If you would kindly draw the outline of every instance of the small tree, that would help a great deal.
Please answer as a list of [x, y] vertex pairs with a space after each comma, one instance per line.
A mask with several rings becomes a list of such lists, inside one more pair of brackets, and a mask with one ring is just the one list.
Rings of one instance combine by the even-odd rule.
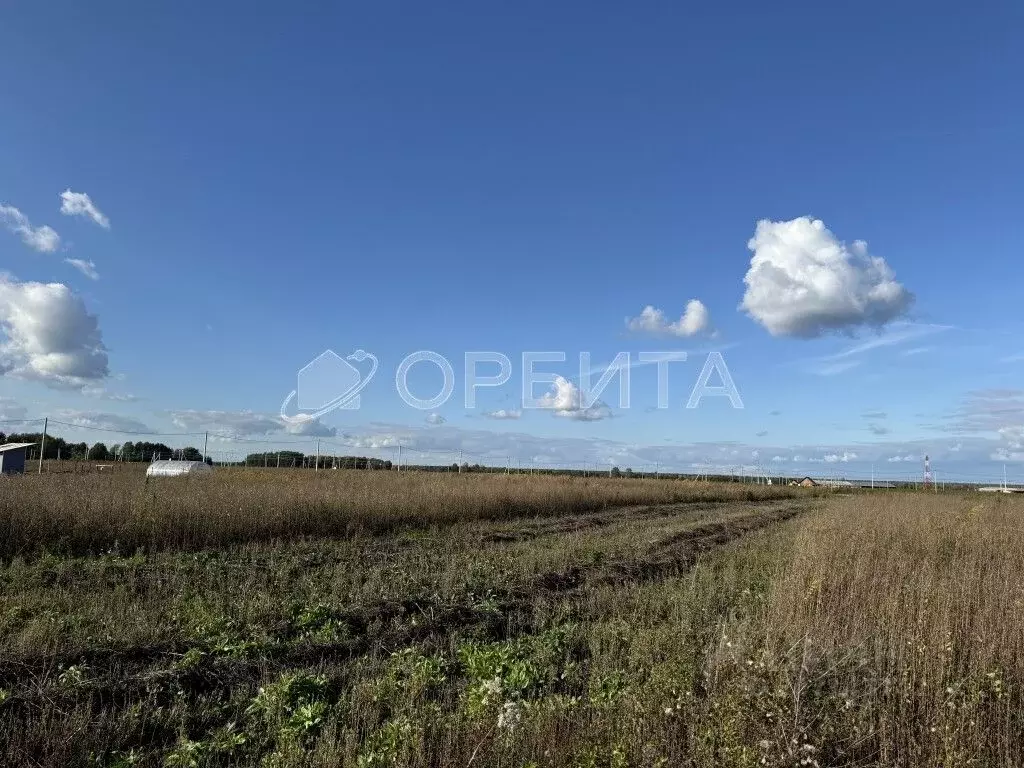
[[610, 472], [610, 476], [616, 478], [621, 477], [621, 471], [617, 466], [612, 468]]
[[101, 443], [96, 443], [88, 450], [87, 459], [93, 461], [103, 461], [107, 460], [109, 453], [105, 444]]

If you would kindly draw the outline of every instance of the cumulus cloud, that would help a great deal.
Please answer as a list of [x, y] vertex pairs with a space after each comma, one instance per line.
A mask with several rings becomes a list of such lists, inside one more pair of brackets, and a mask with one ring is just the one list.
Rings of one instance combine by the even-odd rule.
[[308, 419], [287, 423], [275, 416], [248, 411], [194, 410], [169, 411], [169, 416], [176, 427], [191, 432], [210, 432], [227, 439], [238, 439], [257, 436], [271, 436], [281, 434], [309, 437], [334, 437], [337, 433], [335, 428], [329, 427], [314, 419]]
[[650, 305], [646, 306], [637, 317], [627, 318], [626, 323], [628, 329], [633, 332], [657, 335], [668, 335], [682, 337], [690, 337], [711, 331], [710, 315], [706, 307], [700, 300], [692, 299], [687, 302], [684, 312], [678, 320], [673, 322], [668, 319], [663, 311]]
[[82, 299], [64, 284], [52, 283], [19, 282], [0, 273], [0, 372], [23, 378], [39, 380], [54, 386], [79, 387], [104, 378], [109, 374], [107, 353], [96, 316], [89, 313]]
[[880, 327], [907, 312], [913, 297], [895, 278], [894, 272], [882, 258], [871, 255], [865, 242], [858, 240], [849, 245], [838, 240], [820, 220], [801, 217], [784, 222], [760, 221], [747, 246], [754, 253], [745, 279], [746, 289], [740, 308], [774, 336], [815, 337], [831, 332], [853, 330], [862, 326]]
[[552, 411], [555, 416], [580, 421], [597, 421], [612, 417], [612, 413], [609, 407], [601, 401], [597, 401], [584, 409], [582, 402], [582, 394], [575, 384], [561, 376], [555, 376], [551, 391], [542, 396], [538, 401], [538, 407]]
[[61, 195], [62, 204], [60, 209], [62, 214], [72, 216], [85, 216], [98, 225], [106, 229], [110, 229], [110, 220], [98, 208], [93, 202], [88, 194], [76, 192], [67, 189]]
[[516, 420], [520, 419], [522, 415], [522, 411], [518, 409], [500, 409], [481, 413], [484, 417], [497, 420]]
[[95, 281], [99, 279], [99, 275], [96, 270], [94, 262], [78, 259], [67, 258], [64, 261], [79, 271], [88, 278]]
[[438, 413], [434, 412], [429, 414], [425, 419], [427, 424], [437, 426], [446, 423], [446, 419]]
[[24, 244], [38, 251], [48, 253], [56, 251], [60, 244], [60, 237], [57, 232], [48, 226], [33, 227], [28, 218], [18, 209], [10, 205], [0, 204], [0, 222], [11, 232], [19, 236]]
[[886, 461], [891, 463], [908, 462], [914, 462], [918, 461], [920, 457], [910, 454], [905, 455], [898, 455], [892, 456], [887, 458]]

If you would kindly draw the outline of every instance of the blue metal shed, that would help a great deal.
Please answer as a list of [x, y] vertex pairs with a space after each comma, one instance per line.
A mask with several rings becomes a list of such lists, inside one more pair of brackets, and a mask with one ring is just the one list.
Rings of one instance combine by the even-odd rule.
[[36, 444], [32, 443], [9, 443], [0, 445], [0, 474], [24, 474], [27, 448]]

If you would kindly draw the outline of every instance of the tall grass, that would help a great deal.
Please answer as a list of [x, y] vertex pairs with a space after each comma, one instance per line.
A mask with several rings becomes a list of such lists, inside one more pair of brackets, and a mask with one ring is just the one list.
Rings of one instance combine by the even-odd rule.
[[796, 536], [793, 559], [774, 584], [765, 622], [776, 655], [786, 653], [794, 725], [810, 734], [830, 729], [844, 735], [837, 742], [850, 757], [866, 752], [885, 765], [1020, 765], [1024, 760], [1024, 539], [1023, 505], [1003, 496], [960, 495], [951, 497], [923, 495], [837, 499], [832, 513], [807, 522]]
[[317, 536], [342, 536], [360, 532], [380, 533], [407, 526], [425, 526], [470, 520], [559, 515], [625, 505], [778, 498], [807, 493], [805, 489], [680, 481], [538, 476], [387, 472], [227, 469], [205, 478], [146, 478], [133, 474], [33, 475], [3, 480], [0, 486], [0, 557], [47, 551], [62, 554], [96, 553], [116, 548], [123, 552], [175, 549], [192, 550], [240, 543]]

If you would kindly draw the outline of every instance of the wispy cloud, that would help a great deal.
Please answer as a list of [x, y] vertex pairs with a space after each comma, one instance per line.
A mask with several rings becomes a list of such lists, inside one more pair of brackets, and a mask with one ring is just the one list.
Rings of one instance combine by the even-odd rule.
[[99, 279], [99, 275], [96, 270], [94, 262], [80, 259], [75, 259], [67, 258], [64, 261], [79, 271], [88, 278], [95, 281]]
[[112, 392], [104, 387], [98, 386], [88, 386], [82, 388], [81, 392], [84, 396], [97, 399], [120, 402], [134, 402], [142, 399], [134, 394]]
[[62, 423], [84, 429], [104, 430], [125, 433], [148, 433], [153, 431], [151, 427], [133, 417], [95, 411], [87, 411], [71, 409], [60, 409], [55, 414], [57, 423]]
[[946, 325], [907, 323], [901, 322], [892, 324], [889, 328], [875, 336], [860, 342], [842, 351], [820, 358], [824, 360], [838, 360], [859, 355], [872, 350], [902, 344], [908, 341], [944, 331], [951, 330], [953, 326]]
[[24, 244], [40, 252], [49, 253], [56, 251], [60, 244], [60, 237], [57, 232], [47, 225], [33, 227], [29, 219], [18, 209], [10, 205], [0, 204], [0, 222], [10, 231], [19, 236]]
[[840, 361], [819, 363], [811, 368], [811, 372], [820, 376], [834, 376], [853, 369], [861, 365], [862, 361], [858, 360], [846, 360]]
[[103, 214], [93, 202], [88, 194], [76, 192], [67, 189], [61, 195], [62, 204], [60, 209], [62, 214], [72, 216], [85, 216], [104, 229], [110, 229], [110, 219]]
[[309, 437], [334, 437], [337, 431], [334, 427], [329, 427], [314, 419], [285, 424], [278, 416], [246, 411], [191, 410], [178, 410], [167, 413], [176, 427], [196, 433], [211, 432], [211, 436], [234, 439], [282, 434]]

